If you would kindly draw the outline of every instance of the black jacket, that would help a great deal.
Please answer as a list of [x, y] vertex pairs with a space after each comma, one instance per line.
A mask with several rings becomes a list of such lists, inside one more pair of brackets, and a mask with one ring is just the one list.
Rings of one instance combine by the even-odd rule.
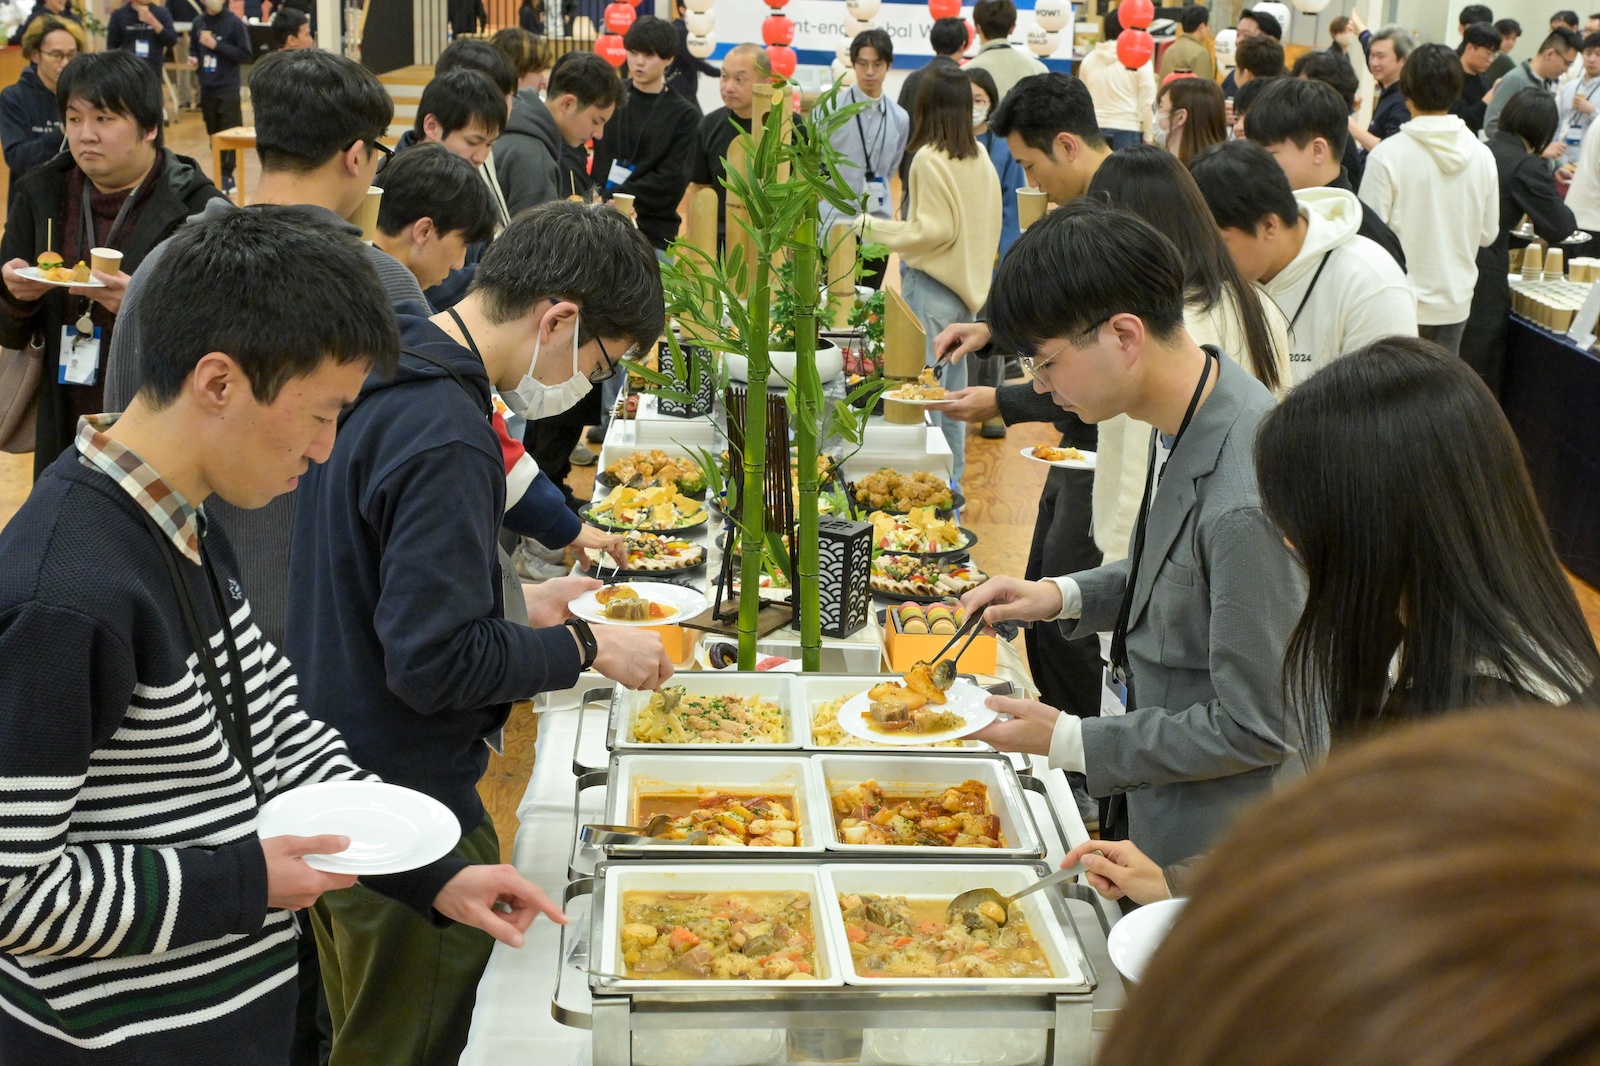
[[[667, 88], [653, 95], [630, 89], [606, 128], [602, 139], [596, 141], [590, 174], [595, 184], [603, 189], [607, 198], [616, 193], [634, 194], [637, 224], [657, 249], [664, 250], [678, 232], [681, 223], [677, 210], [688, 184], [700, 115], [683, 97]], [[608, 180], [613, 162], [621, 162], [633, 170], [626, 180], [613, 186]]]
[[[241, 88], [240, 66], [253, 63], [254, 57], [249, 30], [245, 23], [225, 7], [218, 15], [202, 14], [192, 24], [190, 55], [196, 57], [199, 63], [196, 73], [199, 85], [203, 91], [221, 94], [238, 93]], [[216, 48], [209, 49], [200, 44], [200, 34], [208, 29], [217, 39]], [[214, 69], [208, 69], [207, 58], [215, 54]]]
[[453, 35], [474, 34], [488, 25], [488, 17], [483, 0], [449, 0], [447, 11], [450, 28]]
[[69, 3], [60, 13], [51, 12], [42, 0], [37, 0], [31, 12], [16, 27], [8, 40], [8, 44], [19, 45], [22, 37], [28, 27], [34, 19], [47, 16], [70, 21], [77, 23], [81, 26], [82, 22], [80, 15], [72, 9]]
[[3, 147], [5, 163], [10, 171], [8, 205], [15, 200], [21, 178], [34, 167], [54, 157], [63, 147], [63, 131], [56, 93], [44, 86], [38, 76], [36, 66], [30, 64], [22, 72], [17, 82], [0, 92], [0, 143]]
[[1506, 131], [1496, 131], [1487, 142], [1496, 162], [1499, 179], [1500, 201], [1500, 226], [1498, 240], [1490, 247], [1498, 250], [1499, 262], [1508, 263], [1510, 234], [1524, 214], [1528, 216], [1539, 236], [1555, 247], [1578, 228], [1574, 214], [1557, 193], [1549, 165], [1536, 154], [1531, 152], [1520, 136]]
[[1460, 116], [1473, 133], [1480, 133], [1483, 129], [1487, 108], [1483, 98], [1490, 88], [1490, 84], [1484, 75], [1466, 75], [1464, 79], [1461, 94], [1449, 110], [1449, 114]]
[[[167, 49], [176, 44], [178, 38], [172, 15], [165, 7], [158, 4], [150, 4], [148, 8], [161, 25], [160, 30], [153, 29], [138, 18], [134, 6], [130, 3], [113, 11], [107, 19], [106, 49], [126, 51], [145, 61], [160, 80]], [[142, 46], [146, 53], [141, 57], [139, 51]]]
[[1404, 272], [1407, 268], [1405, 254], [1397, 236], [1387, 224], [1368, 207], [1359, 197], [1347, 171], [1342, 168], [1338, 178], [1325, 187], [1341, 189], [1358, 195], [1362, 210], [1362, 220], [1357, 234], [1372, 240], [1389, 253]]
[[[36, 478], [74, 439], [77, 427], [68, 417], [64, 389], [78, 387], [58, 385], [57, 372], [62, 326], [81, 313], [82, 298], [69, 299], [65, 289], [56, 289], [39, 301], [19, 301], [0, 285], [0, 346], [23, 348], [36, 333], [42, 333], [45, 345], [44, 368], [40, 383], [34, 471]], [[117, 242], [123, 254], [122, 271], [132, 275], [145, 256], [210, 200], [222, 195], [195, 161], [162, 148], [162, 172], [141, 208], [131, 231]], [[52, 225], [59, 246], [65, 216], [65, 198], [69, 172], [77, 167], [71, 153], [63, 152], [25, 176], [18, 185], [0, 242], [0, 262], [21, 258], [32, 264], [47, 247], [47, 221]], [[103, 382], [111, 337], [103, 338], [98, 377]]]
[[1397, 133], [1401, 125], [1410, 120], [1411, 115], [1397, 81], [1381, 91], [1375, 104], [1368, 132], [1384, 140]]
[[688, 31], [684, 19], [673, 19], [678, 37], [678, 50], [672, 65], [668, 70], [666, 78], [667, 86], [678, 93], [691, 104], [698, 116], [701, 110], [698, 98], [698, 80], [701, 73], [714, 77], [720, 77], [720, 69], [705, 60], [694, 56], [689, 50], [687, 45]]

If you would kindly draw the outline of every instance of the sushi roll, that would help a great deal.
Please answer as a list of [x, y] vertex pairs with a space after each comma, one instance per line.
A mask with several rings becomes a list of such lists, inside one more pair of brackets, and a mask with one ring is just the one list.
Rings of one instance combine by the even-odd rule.
[[899, 609], [900, 628], [903, 633], [923, 635], [929, 633], [929, 622], [920, 605], [912, 603], [906, 603]]

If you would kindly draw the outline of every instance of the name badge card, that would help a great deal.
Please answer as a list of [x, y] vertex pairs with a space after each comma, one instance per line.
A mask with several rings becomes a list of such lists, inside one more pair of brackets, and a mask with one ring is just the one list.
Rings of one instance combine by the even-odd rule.
[[101, 344], [101, 328], [95, 327], [91, 336], [80, 335], [73, 325], [63, 325], [60, 347], [58, 384], [91, 385], [96, 383]]

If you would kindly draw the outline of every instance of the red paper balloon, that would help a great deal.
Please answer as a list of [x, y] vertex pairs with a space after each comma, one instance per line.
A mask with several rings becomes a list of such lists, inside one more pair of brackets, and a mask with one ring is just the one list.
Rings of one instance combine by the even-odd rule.
[[788, 5], [789, 0], [765, 0], [768, 7], [775, 9], [780, 9]]
[[629, 5], [635, 8], [639, 7], [642, 1], [643, 0], [625, 0]]
[[614, 34], [624, 34], [637, 18], [637, 12], [627, 3], [615, 2], [607, 5], [604, 11], [604, 22], [607, 29]]
[[961, 0], [929, 0], [929, 11], [934, 19], [959, 17], [961, 7]]
[[795, 25], [790, 19], [782, 15], [773, 15], [766, 18], [762, 24], [762, 34], [765, 44], [769, 46], [786, 46], [791, 44], [795, 35]]
[[603, 34], [596, 39], [594, 51], [614, 67], [620, 67], [625, 63], [627, 58], [626, 51], [622, 37], [614, 34]]
[[773, 45], [766, 48], [770, 68], [776, 74], [786, 78], [794, 75], [798, 62], [798, 56], [794, 49], [786, 45]]
[[1116, 50], [1119, 61], [1127, 68], [1136, 70], [1150, 61], [1154, 53], [1154, 38], [1144, 29], [1125, 29], [1116, 41]]
[[1155, 17], [1155, 7], [1152, 0], [1123, 0], [1116, 10], [1122, 26], [1127, 29], [1146, 29]]

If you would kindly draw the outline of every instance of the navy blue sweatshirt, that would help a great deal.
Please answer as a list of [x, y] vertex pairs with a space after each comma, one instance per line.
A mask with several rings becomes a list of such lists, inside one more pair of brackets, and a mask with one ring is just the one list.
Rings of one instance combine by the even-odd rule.
[[163, 6], [152, 3], [147, 8], [161, 24], [161, 30], [154, 29], [139, 20], [134, 4], [130, 3], [111, 12], [107, 22], [107, 49], [126, 51], [147, 62], [160, 80], [167, 48], [176, 44], [178, 38], [171, 13]]
[[294, 523], [285, 641], [301, 678], [301, 704], [342, 731], [357, 764], [441, 800], [456, 815], [464, 833], [476, 829], [485, 815], [475, 787], [488, 763], [484, 740], [506, 721], [511, 701], [577, 684], [581, 659], [577, 645], [566, 627], [534, 629], [505, 620], [496, 547], [507, 487], [502, 452], [489, 420], [490, 384], [482, 362], [424, 317], [400, 314], [401, 341], [447, 364], [465, 381], [465, 389], [443, 369], [407, 353], [392, 379], [368, 378], [357, 402], [343, 417], [331, 457], [301, 479]]
[[29, 65], [22, 72], [17, 82], [0, 92], [0, 143], [10, 175], [8, 202], [15, 196], [20, 178], [34, 167], [54, 157], [63, 147], [63, 130], [56, 93], [44, 86], [34, 65]]
[[61, 12], [51, 12], [42, 0], [36, 0], [32, 10], [14, 29], [7, 43], [13, 45], [20, 45], [23, 34], [34, 19], [47, 16], [76, 23], [81, 26], [83, 21], [77, 12], [73, 11], [69, 3]]
[[[192, 23], [190, 54], [198, 59], [197, 78], [202, 91], [208, 93], [237, 95], [241, 88], [240, 65], [252, 62], [253, 56], [249, 32], [244, 22], [225, 7], [218, 15], [202, 14]], [[201, 31], [210, 31], [217, 39], [215, 49], [201, 45]]]

